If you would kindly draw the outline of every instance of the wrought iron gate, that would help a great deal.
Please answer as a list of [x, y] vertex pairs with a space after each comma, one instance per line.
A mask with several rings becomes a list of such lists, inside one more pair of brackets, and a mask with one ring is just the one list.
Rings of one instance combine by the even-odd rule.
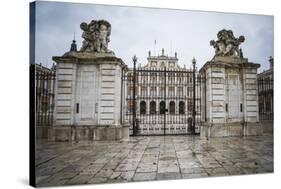
[[274, 83], [273, 79], [268, 78], [266, 79], [262, 78], [257, 80], [258, 82], [258, 93], [259, 111], [259, 117], [260, 121], [272, 121], [274, 117], [274, 100], [273, 102], [274, 95], [273, 91]]
[[194, 134], [199, 133], [201, 121], [201, 84], [203, 79], [196, 71], [194, 63], [193, 69], [189, 70], [184, 68], [169, 69], [165, 67], [160, 69], [143, 67], [139, 68], [136, 68], [136, 59], [134, 59], [134, 68], [122, 72], [122, 108], [121, 112], [122, 116], [122, 123], [128, 123], [130, 126], [130, 135], [149, 135]]
[[55, 81], [56, 75], [55, 70], [53, 70], [43, 67], [39, 65], [34, 65], [34, 64], [30, 66], [36, 67], [34, 68], [35, 80], [35, 89], [36, 93], [35, 100], [35, 104], [36, 126], [51, 126], [53, 123], [54, 103], [55, 97]]

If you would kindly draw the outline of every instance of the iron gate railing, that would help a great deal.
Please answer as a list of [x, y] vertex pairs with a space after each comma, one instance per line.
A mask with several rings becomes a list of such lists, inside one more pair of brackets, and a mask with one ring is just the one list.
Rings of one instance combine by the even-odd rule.
[[273, 79], [258, 79], [258, 89], [259, 113], [259, 117], [261, 121], [266, 120], [273, 120], [274, 116], [274, 109], [273, 92], [274, 86]]
[[203, 81], [203, 77], [196, 73], [195, 64], [193, 70], [181, 69], [177, 68], [173, 69], [168, 69], [164, 67], [160, 69], [140, 67], [136, 69], [136, 59], [134, 59], [134, 68], [123, 72], [122, 77], [122, 123], [126, 122], [130, 124], [130, 135], [155, 135], [178, 134], [192, 134], [199, 133], [199, 127], [201, 123], [201, 84]]
[[36, 113], [35, 111], [36, 118], [35, 116], [36, 122], [36, 126], [51, 126], [53, 123], [54, 106], [55, 94], [55, 81], [56, 75], [55, 71], [44, 70], [39, 68], [40, 67], [35, 67], [35, 87], [36, 95], [35, 106]]

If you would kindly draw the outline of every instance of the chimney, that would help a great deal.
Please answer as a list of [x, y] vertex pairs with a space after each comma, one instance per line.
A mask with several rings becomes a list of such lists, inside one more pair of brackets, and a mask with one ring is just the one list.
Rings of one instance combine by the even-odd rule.
[[269, 57], [270, 69], [273, 69], [274, 64], [274, 60], [272, 56]]
[[77, 52], [77, 47], [75, 39], [74, 41], [73, 39], [70, 50], [72, 52]]

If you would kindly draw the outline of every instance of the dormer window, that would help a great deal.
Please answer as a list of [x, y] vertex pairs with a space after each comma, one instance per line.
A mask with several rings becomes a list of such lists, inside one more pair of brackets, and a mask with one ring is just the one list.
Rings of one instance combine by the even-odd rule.
[[175, 63], [174, 62], [170, 62], [169, 65], [169, 67], [175, 67]]
[[164, 68], [165, 67], [165, 63], [163, 61], [161, 64], [161, 68]]
[[154, 61], [152, 62], [151, 63], [151, 67], [156, 67], [157, 65], [158, 64]]

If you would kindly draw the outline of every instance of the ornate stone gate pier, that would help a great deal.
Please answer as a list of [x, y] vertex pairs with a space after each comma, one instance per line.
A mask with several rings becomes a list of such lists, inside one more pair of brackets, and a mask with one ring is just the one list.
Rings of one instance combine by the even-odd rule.
[[217, 34], [218, 40], [209, 42], [216, 50], [214, 58], [206, 63], [199, 71], [201, 75], [205, 76], [206, 80], [203, 86], [202, 95], [204, 108], [202, 116], [204, 123], [202, 124], [200, 133], [202, 137], [212, 137], [237, 136], [258, 135], [262, 133], [262, 128], [259, 123], [258, 102], [257, 74], [257, 70], [261, 65], [249, 62], [248, 59], [244, 58], [241, 48], [239, 50], [239, 45], [245, 40], [243, 35], [236, 39], [231, 30], [227, 30], [223, 29]]
[[111, 28], [111, 24], [104, 20], [93, 20], [88, 24], [82, 22], [80, 26], [83, 31], [82, 37], [84, 38], [82, 48], [78, 51], [74, 40], [70, 50], [62, 56], [56, 56], [52, 59], [57, 63], [57, 67], [54, 124], [49, 131], [49, 139], [58, 141], [93, 140], [115, 140], [128, 139], [129, 133], [129, 128], [121, 124], [120, 110], [121, 108], [121, 74], [123, 69], [127, 69], [125, 63], [119, 58], [115, 56], [114, 52], [108, 49], [108, 45]]

